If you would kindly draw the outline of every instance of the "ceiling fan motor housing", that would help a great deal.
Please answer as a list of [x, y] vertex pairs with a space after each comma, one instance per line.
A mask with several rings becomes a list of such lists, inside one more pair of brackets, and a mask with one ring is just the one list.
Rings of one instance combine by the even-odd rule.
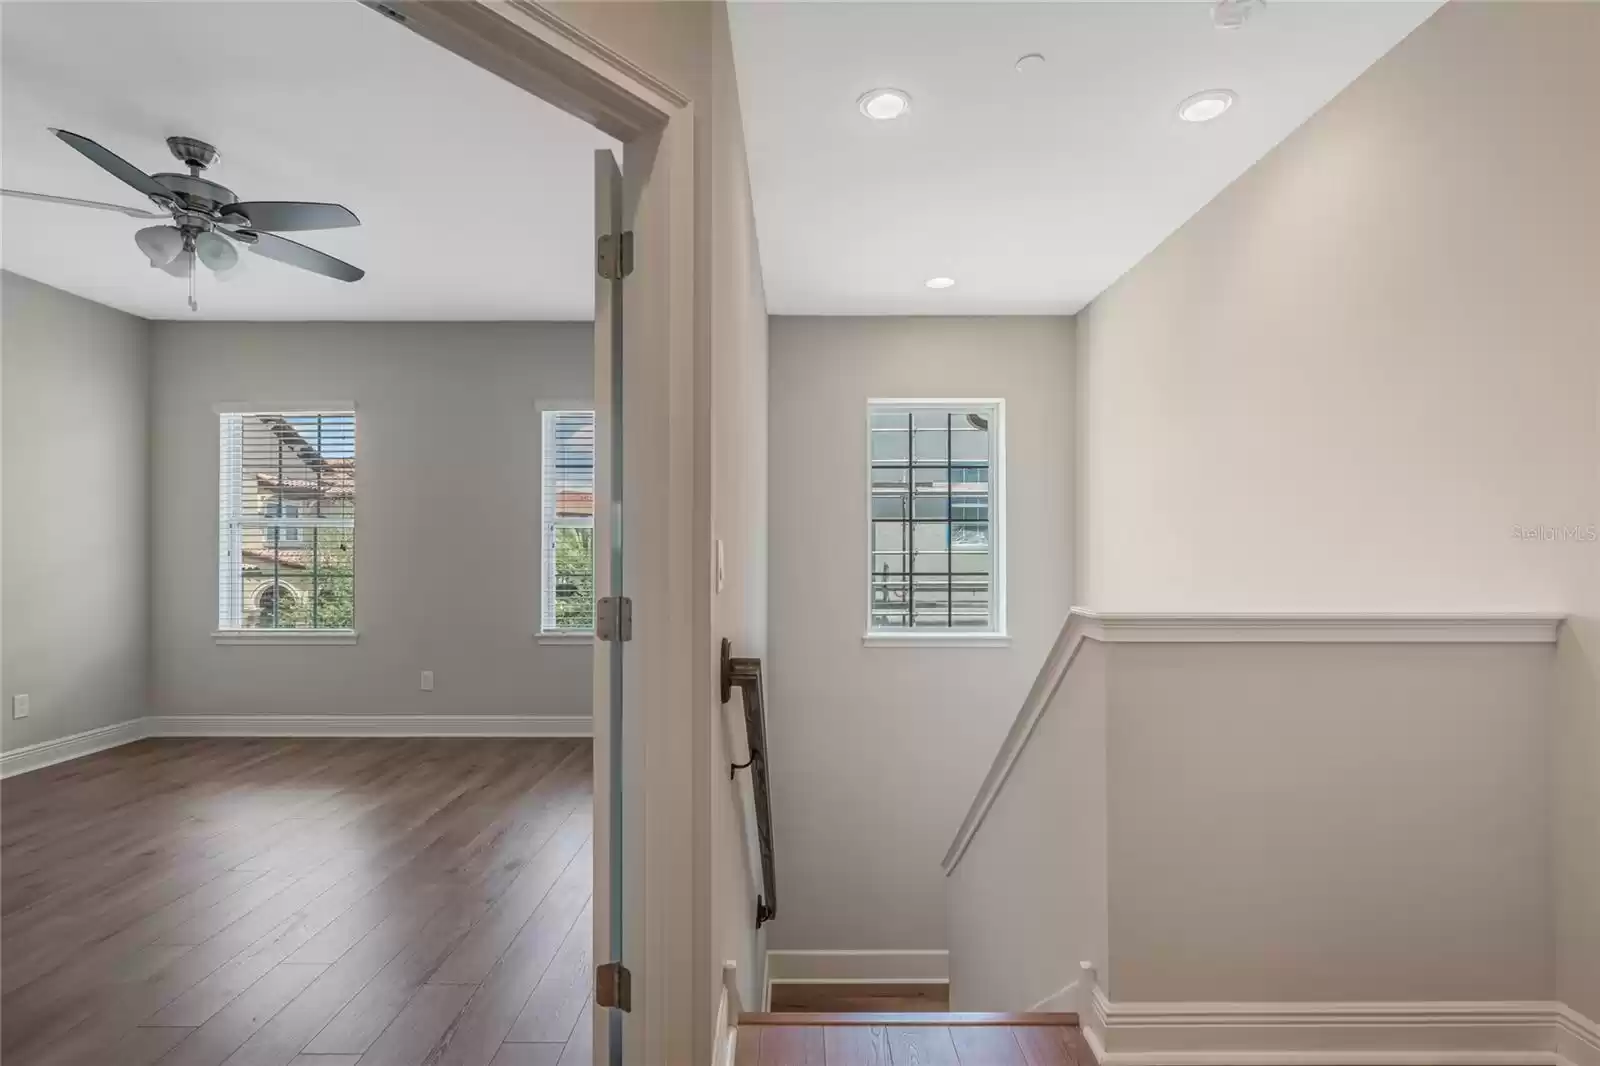
[[237, 198], [232, 190], [219, 184], [197, 176], [170, 173], [152, 174], [153, 180], [173, 192], [175, 200], [182, 206], [205, 213], [213, 213], [225, 206], [236, 202]]
[[218, 150], [209, 143], [193, 138], [181, 136], [175, 136], [165, 139], [171, 154], [187, 167], [196, 170], [203, 170], [216, 163], [219, 158]]

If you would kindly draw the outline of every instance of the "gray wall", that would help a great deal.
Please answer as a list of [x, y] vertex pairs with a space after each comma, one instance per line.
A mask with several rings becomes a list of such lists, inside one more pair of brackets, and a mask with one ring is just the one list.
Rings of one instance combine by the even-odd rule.
[[[939, 863], [1068, 610], [1071, 510], [1073, 350], [1072, 321], [1065, 318], [773, 318], [771, 324], [770, 502], [771, 670], [769, 693], [775, 820], [783, 883], [783, 914], [772, 926], [771, 946], [780, 949], [936, 949], [945, 947], [944, 879]], [[1007, 611], [1012, 643], [996, 648], [864, 647], [867, 516], [866, 403], [870, 397], [999, 397], [1005, 399]]]
[[[588, 716], [591, 702], [591, 652], [588, 646], [538, 645], [539, 403], [592, 397], [592, 333], [589, 324], [271, 324], [162, 322], [154, 325], [153, 411], [153, 713], [160, 714], [492, 714]], [[284, 404], [354, 400], [358, 408], [356, 647], [229, 647], [216, 645], [217, 402]], [[419, 672], [435, 670], [435, 692], [419, 691]]]
[[[0, 747], [10, 750], [135, 718], [145, 714], [150, 593], [147, 564], [149, 543], [147, 402], [150, 374], [148, 323], [8, 272], [0, 272], [0, 348], [3, 437], [3, 650], [4, 706], [0, 708]], [[31, 717], [12, 720], [10, 698], [20, 692], [31, 696]]]

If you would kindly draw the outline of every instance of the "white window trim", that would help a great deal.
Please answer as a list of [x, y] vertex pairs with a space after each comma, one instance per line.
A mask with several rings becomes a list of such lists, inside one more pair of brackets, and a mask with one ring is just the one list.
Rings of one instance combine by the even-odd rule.
[[213, 404], [213, 414], [247, 414], [300, 415], [355, 412], [359, 406], [353, 401], [333, 401], [313, 404], [304, 402], [274, 404], [257, 401], [226, 401]]
[[356, 645], [358, 641], [358, 631], [353, 629], [238, 629], [234, 630], [219, 630], [213, 633], [214, 642], [220, 646]]
[[[216, 598], [220, 627], [211, 634], [217, 646], [347, 646], [357, 644], [359, 630], [346, 628], [291, 629], [271, 629], [221, 628], [220, 611], [224, 593], [220, 585], [220, 565], [218, 569], [219, 584]], [[304, 402], [274, 404], [257, 401], [222, 401], [212, 404], [213, 415], [220, 416], [229, 414], [246, 415], [251, 414], [298, 415], [356, 413], [358, 404], [354, 401]], [[296, 527], [316, 526], [350, 528], [351, 524], [341, 520], [304, 518], [295, 520]], [[219, 432], [219, 467], [222, 460]], [[219, 501], [218, 526], [222, 522]]]
[[538, 644], [549, 646], [591, 646], [596, 639], [593, 630], [584, 631], [576, 630], [561, 630], [559, 631], [541, 631], [536, 638]]
[[[554, 561], [544, 536], [545, 470], [547, 440], [544, 415], [548, 412], [588, 412], [596, 418], [596, 434], [599, 428], [598, 413], [593, 399], [581, 400], [550, 400], [537, 402], [539, 433], [539, 522], [538, 537], [540, 554], [536, 603], [537, 615], [535, 636], [541, 646], [588, 646], [594, 642], [595, 629], [551, 629], [545, 627], [545, 600], [548, 584], [553, 579]], [[594, 529], [594, 517], [592, 513], [589, 525], [567, 521], [568, 526]], [[595, 456], [598, 465], [599, 450], [597, 438]], [[598, 470], [596, 470], [596, 487], [598, 487]], [[598, 500], [591, 506], [598, 507]]]
[[[863, 464], [866, 544], [863, 585], [866, 628], [862, 645], [869, 647], [997, 648], [1010, 645], [1006, 611], [1006, 504], [1005, 401], [1001, 398], [890, 398], [870, 397], [865, 406]], [[994, 415], [991, 438], [989, 521], [993, 562], [991, 629], [968, 631], [934, 630], [923, 632], [872, 629], [872, 552], [873, 548], [871, 418], [876, 406], [904, 408], [993, 407]]]

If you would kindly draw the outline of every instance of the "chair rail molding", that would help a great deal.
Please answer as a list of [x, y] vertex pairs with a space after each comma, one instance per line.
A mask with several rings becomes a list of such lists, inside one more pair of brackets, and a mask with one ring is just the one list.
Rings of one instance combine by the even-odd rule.
[[1431, 613], [1203, 613], [1103, 612], [1075, 606], [1069, 613], [941, 864], [947, 875], [955, 870], [999, 795], [1038, 722], [1064, 680], [1085, 640], [1107, 643], [1256, 643], [1555, 644], [1565, 615], [1541, 612]]

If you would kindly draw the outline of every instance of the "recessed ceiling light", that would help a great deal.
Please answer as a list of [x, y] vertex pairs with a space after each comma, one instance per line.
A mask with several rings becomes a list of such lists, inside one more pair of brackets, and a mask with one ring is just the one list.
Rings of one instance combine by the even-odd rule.
[[1045, 62], [1045, 57], [1039, 53], [1030, 53], [1020, 57], [1015, 64], [1015, 70], [1020, 73], [1028, 73], [1042, 68]]
[[900, 117], [910, 110], [911, 97], [902, 90], [891, 88], [878, 88], [863, 94], [858, 100], [858, 106], [862, 113], [872, 119], [881, 121], [890, 120]]
[[925, 283], [926, 287], [932, 289], [944, 289], [953, 287], [956, 283], [954, 278], [941, 276], [928, 279]]
[[1184, 121], [1195, 123], [1207, 122], [1219, 117], [1232, 106], [1236, 98], [1232, 91], [1225, 89], [1213, 89], [1196, 94], [1186, 99], [1178, 107], [1178, 117]]

